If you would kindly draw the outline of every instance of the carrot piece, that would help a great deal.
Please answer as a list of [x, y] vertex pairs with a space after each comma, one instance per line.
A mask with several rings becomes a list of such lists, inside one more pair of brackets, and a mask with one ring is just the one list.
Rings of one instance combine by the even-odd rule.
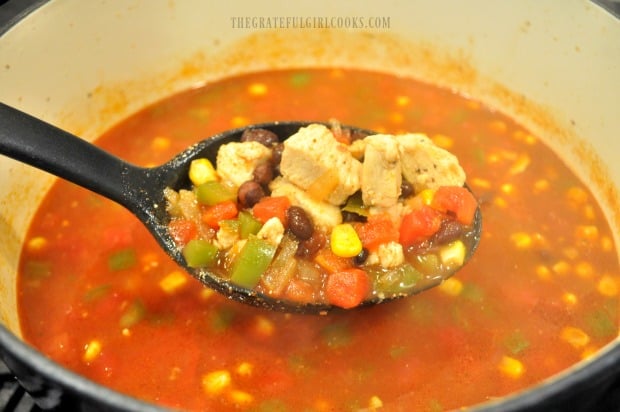
[[431, 204], [432, 207], [443, 212], [449, 212], [453, 213], [458, 221], [466, 225], [470, 225], [472, 222], [478, 205], [476, 199], [473, 195], [467, 188], [456, 186], [443, 186], [438, 188], [433, 197]]
[[302, 280], [297, 279], [293, 279], [289, 284], [286, 290], [285, 294], [286, 298], [296, 302], [306, 303], [310, 303], [315, 300], [314, 289], [310, 284]]
[[202, 212], [202, 221], [210, 227], [214, 229], [219, 229], [219, 222], [223, 220], [229, 219], [233, 219], [237, 216], [238, 212], [237, 204], [232, 201], [226, 201], [212, 206], [205, 207]]
[[399, 240], [399, 232], [391, 220], [388, 215], [372, 215], [367, 218], [366, 223], [356, 225], [356, 230], [364, 247], [371, 251], [373, 251], [377, 249], [379, 245]]
[[315, 256], [314, 261], [318, 264], [329, 273], [333, 273], [347, 269], [353, 266], [352, 260], [349, 258], [342, 257], [335, 255], [329, 248], [325, 248], [318, 251]]
[[325, 290], [327, 299], [330, 304], [346, 309], [356, 307], [364, 301], [370, 290], [370, 280], [368, 274], [363, 270], [356, 268], [352, 268], [333, 273], [328, 277]]
[[268, 196], [262, 198], [259, 202], [255, 204], [252, 210], [254, 217], [263, 223], [273, 217], [277, 217], [286, 227], [286, 211], [291, 205], [290, 200], [284, 196], [278, 196], [276, 197]]
[[429, 206], [423, 205], [418, 209], [416, 209], [404, 216], [400, 228], [399, 241], [404, 247], [424, 240], [438, 231], [441, 225], [442, 219], [441, 213]]
[[187, 219], [179, 218], [171, 221], [168, 226], [168, 230], [170, 234], [178, 245], [182, 246], [186, 244], [197, 236], [197, 228], [196, 224], [192, 221]]

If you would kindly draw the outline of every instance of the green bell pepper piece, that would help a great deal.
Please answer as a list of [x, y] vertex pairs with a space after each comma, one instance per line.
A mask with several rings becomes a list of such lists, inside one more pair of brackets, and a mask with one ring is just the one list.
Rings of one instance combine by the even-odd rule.
[[194, 268], [206, 267], [214, 264], [217, 258], [218, 251], [217, 247], [207, 240], [195, 239], [188, 242], [183, 248], [182, 253], [188, 266]]
[[240, 211], [237, 218], [239, 223], [239, 232], [240, 238], [245, 239], [249, 237], [249, 235], [254, 235], [262, 228], [262, 223], [252, 216], [251, 212], [245, 211]]
[[259, 282], [261, 277], [271, 262], [275, 254], [277, 247], [269, 242], [251, 235], [239, 253], [233, 265], [230, 278], [233, 283], [248, 289], [253, 289]]
[[198, 202], [207, 206], [211, 206], [228, 201], [236, 201], [237, 197], [237, 193], [235, 191], [218, 181], [208, 181], [196, 187], [195, 191]]

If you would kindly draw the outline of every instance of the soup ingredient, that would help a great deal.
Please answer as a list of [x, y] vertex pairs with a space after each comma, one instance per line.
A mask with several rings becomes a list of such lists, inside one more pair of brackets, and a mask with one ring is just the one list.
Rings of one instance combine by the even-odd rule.
[[[219, 147], [215, 169], [209, 159], [198, 159], [192, 162], [189, 172], [190, 180], [201, 182], [184, 192], [183, 201], [195, 205], [190, 215], [179, 206], [180, 193], [168, 188], [165, 192], [171, 217], [170, 233], [178, 233], [178, 220], [192, 222], [197, 228], [193, 238], [211, 244], [218, 252], [214, 258], [204, 258], [201, 266], [195, 252], [184, 250], [196, 244], [183, 239], [178, 245], [185, 255], [194, 258], [189, 266], [205, 269], [240, 286], [274, 298], [304, 303], [327, 304], [349, 309], [371, 300], [379, 301], [414, 293], [416, 282], [433, 279], [438, 283], [462, 267], [475, 245], [474, 215], [479, 205], [471, 192], [462, 186], [466, 175], [453, 154], [435, 146], [426, 136], [406, 134], [358, 136], [352, 142], [345, 128], [332, 121], [331, 127], [316, 123], [302, 127], [291, 136], [278, 136], [271, 130], [251, 128], [244, 131], [239, 142], [230, 142]], [[369, 274], [373, 267], [392, 268], [403, 265], [407, 261], [404, 248], [416, 248], [407, 253], [409, 263], [419, 254], [436, 254], [435, 266], [429, 265], [419, 270], [416, 278], [400, 279], [405, 272], [391, 271], [391, 283], [405, 282], [406, 287], [384, 287], [381, 282], [371, 282]], [[346, 259], [338, 271], [319, 263], [317, 279], [305, 280], [296, 268], [299, 260], [315, 263], [321, 248], [327, 248], [337, 257]], [[285, 265], [273, 260], [286, 231], [304, 253], [279, 253], [295, 261]], [[237, 218], [240, 210], [259, 223], [256, 231], [240, 233], [241, 221]], [[413, 185], [403, 196], [403, 173], [415, 174], [417, 190]], [[327, 242], [310, 250], [300, 242], [310, 240], [315, 232]], [[442, 225], [450, 229], [450, 236], [436, 236]], [[278, 162], [274, 158], [273, 148], [283, 146]], [[356, 220], [369, 221], [376, 223], [353, 225]], [[353, 222], [342, 222], [344, 212]], [[276, 266], [286, 273], [276, 274]], [[400, 237], [390, 237], [399, 230]]]
[[[547, 146], [519, 124], [477, 102], [407, 78], [348, 69], [300, 70], [260, 72], [223, 80], [173, 96], [147, 108], [114, 127], [97, 141], [101, 146], [140, 165], [159, 164], [200, 138], [237, 125], [291, 118], [312, 120], [336, 117], [344, 123], [392, 134], [422, 130], [433, 142], [455, 154], [467, 174], [467, 181], [480, 201], [484, 217], [483, 237], [477, 252], [459, 274], [417, 297], [322, 317], [268, 312], [227, 300], [179, 270], [132, 214], [99, 196], [63, 181], [56, 182], [42, 201], [24, 241], [16, 287], [23, 338], [62, 365], [108, 387], [176, 410], [199, 411], [361, 410], [383, 405], [383, 410], [455, 410], [523, 390], [591, 356], [618, 336], [620, 265], [612, 233], [593, 195]], [[303, 242], [284, 233], [281, 253], [299, 245], [298, 253], [314, 255], [314, 261], [297, 260], [296, 269], [306, 282], [320, 281], [321, 270], [337, 272], [353, 258], [340, 258], [324, 247], [326, 241], [317, 230]], [[380, 245], [398, 240], [399, 232], [386, 215], [365, 216], [360, 197], [348, 200], [346, 209], [354, 209], [354, 220], [338, 214], [355, 228], [371, 260]], [[368, 271], [374, 288], [405, 288], [410, 280], [419, 284], [419, 269], [437, 264], [437, 255], [418, 255], [410, 264]], [[258, 233], [260, 221], [242, 209], [237, 216], [240, 237]], [[122, 271], [111, 270], [106, 262], [111, 255], [131, 248], [135, 260]], [[179, 220], [178, 236], [199, 230]], [[453, 237], [451, 226], [442, 226], [434, 236]], [[248, 92], [255, 84], [267, 93], [258, 97]], [[130, 307], [138, 315], [121, 324]], [[425, 204], [433, 199], [423, 191], [417, 194]], [[180, 200], [179, 206], [191, 215], [191, 208]]]

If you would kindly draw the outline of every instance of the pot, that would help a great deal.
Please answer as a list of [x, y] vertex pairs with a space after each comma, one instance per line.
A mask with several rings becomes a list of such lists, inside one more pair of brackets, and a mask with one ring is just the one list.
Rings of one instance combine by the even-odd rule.
[[[507, 3], [488, 0], [471, 0], [464, 9], [461, 2], [401, 1], [364, 3], [354, 11], [347, 4], [313, 0], [297, 2], [293, 11], [282, 9], [277, 1], [261, 2], [230, 1], [216, 5], [201, 1], [91, 2], [69, 1], [14, 1], [2, 6], [11, 17], [0, 30], [0, 100], [90, 140], [129, 114], [168, 95], [228, 75], [269, 68], [340, 66], [381, 70], [415, 77], [450, 88], [505, 111], [542, 138], [592, 187], [614, 231], [616, 245], [620, 240], [620, 166], [616, 158], [620, 150], [617, 98], [620, 93], [620, 21], [597, 4], [583, 1], [562, 2], [531, 0]], [[0, 256], [0, 356], [43, 409], [82, 410], [160, 410], [156, 407], [102, 387], [63, 368], [22, 341], [17, 313], [16, 276], [21, 246], [31, 218], [54, 178], [3, 157], [0, 161], [0, 242], [3, 246]], [[617, 339], [589, 359], [521, 393], [476, 406], [476, 410], [589, 410], [620, 381], [620, 343]], [[363, 21], [373, 28], [359, 28]]]

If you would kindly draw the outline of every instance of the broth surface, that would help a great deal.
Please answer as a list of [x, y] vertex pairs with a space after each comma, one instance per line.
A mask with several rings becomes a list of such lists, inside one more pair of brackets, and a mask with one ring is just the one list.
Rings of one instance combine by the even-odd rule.
[[102, 136], [96, 143], [130, 162], [156, 166], [198, 140], [227, 129], [272, 120], [326, 121], [333, 117], [343, 123], [388, 133], [421, 132], [458, 156], [483, 210], [483, 236], [478, 250], [466, 267], [439, 287], [414, 297], [370, 308], [321, 317], [272, 313], [233, 302], [204, 288], [169, 259], [135, 217], [120, 206], [72, 184], [59, 180], [47, 195], [33, 221], [23, 249], [18, 284], [20, 316], [24, 338], [59, 363], [102, 384], [147, 401], [186, 410], [345, 411], [384, 406], [384, 410], [437, 411], [471, 405], [528, 387], [591, 355], [618, 335], [618, 302], [620, 271], [610, 229], [590, 192], [544, 144], [509, 118], [453, 93], [409, 79], [379, 73], [333, 69], [303, 69], [254, 73], [227, 79], [173, 96], [134, 114]]

